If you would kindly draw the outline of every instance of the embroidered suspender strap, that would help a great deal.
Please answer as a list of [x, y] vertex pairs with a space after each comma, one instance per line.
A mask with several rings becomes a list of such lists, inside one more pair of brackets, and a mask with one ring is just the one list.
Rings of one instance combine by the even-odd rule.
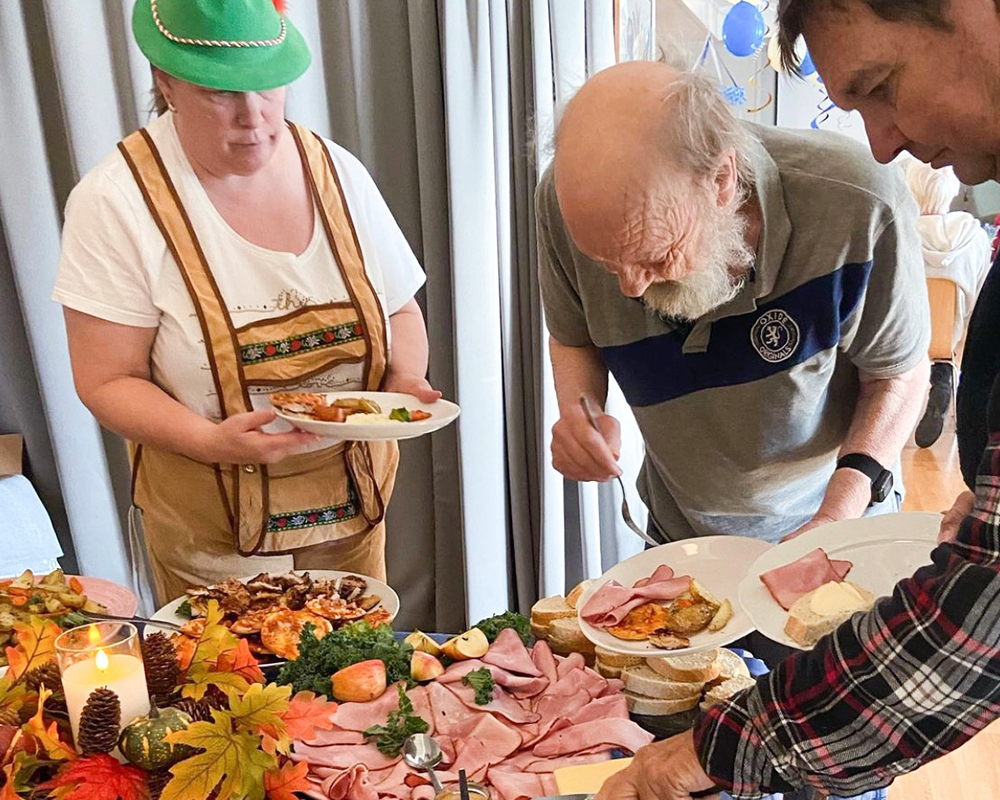
[[365, 321], [363, 333], [368, 346], [368, 361], [365, 368], [364, 381], [366, 389], [372, 391], [379, 389], [388, 359], [385, 322], [380, 302], [365, 269], [363, 256], [352, 219], [349, 213], [341, 184], [327, 148], [321, 138], [311, 131], [294, 123], [288, 124], [304, 161], [308, 166], [307, 174], [314, 200], [321, 211], [320, 219], [324, 226], [354, 306], [361, 310]]
[[[252, 409], [239, 356], [240, 346], [225, 304], [177, 191], [148, 133], [140, 129], [119, 143], [119, 147], [138, 185], [152, 216], [161, 232], [178, 266], [193, 303], [206, 345], [207, 355], [223, 418]], [[248, 555], [260, 550], [266, 530], [268, 502], [267, 466], [249, 464], [242, 467], [234, 466], [234, 491], [238, 521], [237, 548], [241, 554]], [[223, 501], [228, 507], [229, 499], [223, 495]], [[248, 548], [243, 545], [256, 539]]]

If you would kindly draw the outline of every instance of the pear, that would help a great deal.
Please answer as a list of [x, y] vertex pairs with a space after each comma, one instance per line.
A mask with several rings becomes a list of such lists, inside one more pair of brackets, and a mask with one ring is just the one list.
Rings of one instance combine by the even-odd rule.
[[480, 658], [486, 654], [489, 648], [489, 643], [484, 633], [479, 628], [473, 628], [468, 631], [445, 642], [441, 647], [444, 654], [454, 661], [476, 658]]
[[387, 687], [387, 675], [385, 665], [380, 659], [372, 659], [353, 664], [338, 671], [331, 676], [332, 692], [336, 700], [347, 702], [367, 702], [378, 698], [384, 693]]
[[410, 675], [416, 682], [423, 682], [430, 681], [438, 677], [444, 673], [444, 665], [433, 655], [416, 649], [411, 656]]
[[427, 653], [435, 657], [439, 657], [442, 651], [437, 642], [425, 633], [417, 630], [409, 634], [404, 640], [405, 643], [410, 645], [414, 651]]

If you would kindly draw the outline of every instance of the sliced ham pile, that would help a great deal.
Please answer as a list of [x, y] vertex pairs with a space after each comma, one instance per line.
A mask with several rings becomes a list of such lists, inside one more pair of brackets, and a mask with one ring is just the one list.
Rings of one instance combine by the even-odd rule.
[[853, 566], [852, 562], [843, 560], [831, 560], [822, 548], [818, 548], [790, 563], [761, 574], [760, 578], [776, 601], [787, 611], [799, 598], [826, 583], [842, 581]]
[[[582, 655], [554, 656], [545, 641], [539, 641], [529, 653], [513, 629], [502, 632], [484, 658], [455, 663], [435, 681], [408, 691], [415, 713], [430, 723], [429, 732], [443, 748], [444, 760], [436, 772], [442, 782], [458, 781], [458, 771], [463, 768], [470, 780], [488, 784], [498, 800], [514, 800], [558, 793], [552, 772], [560, 767], [608, 760], [613, 749], [634, 752], [654, 738], [630, 720], [619, 680], [607, 680], [585, 667]], [[392, 686], [380, 698], [369, 703], [341, 703], [332, 717], [334, 730], [318, 732], [309, 742], [295, 741], [293, 759], [309, 763], [309, 779], [316, 788], [309, 794], [321, 800], [377, 800], [384, 797], [400, 800], [433, 800], [434, 793], [423, 774], [416, 773], [400, 758], [385, 757], [373, 744], [367, 744], [361, 732], [374, 725], [384, 724], [389, 713], [398, 707], [398, 694]], [[496, 685], [493, 702], [480, 706], [474, 703], [474, 690], [461, 682], [464, 674], [483, 667], [489, 668]]]
[[612, 580], [606, 582], [590, 597], [581, 610], [581, 618], [595, 626], [606, 627], [618, 625], [632, 609], [649, 602], [674, 600], [690, 588], [691, 580], [689, 576], [674, 577], [674, 571], [668, 565], [661, 565], [650, 577], [639, 580], [630, 588]]

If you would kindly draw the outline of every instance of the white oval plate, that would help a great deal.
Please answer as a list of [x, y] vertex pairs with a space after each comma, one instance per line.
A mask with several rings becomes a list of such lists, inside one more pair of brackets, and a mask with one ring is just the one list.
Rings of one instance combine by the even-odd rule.
[[[717, 535], [693, 538], [666, 544], [641, 552], [612, 567], [586, 590], [577, 603], [579, 624], [584, 635], [593, 643], [614, 652], [645, 657], [682, 655], [728, 644], [752, 631], [752, 624], [737, 602], [737, 589], [748, 568], [762, 553], [774, 547], [769, 542], [753, 538], [727, 535]], [[691, 647], [668, 651], [655, 647], [647, 641], [629, 641], [616, 638], [605, 630], [583, 620], [579, 615], [587, 600], [608, 580], [616, 580], [624, 586], [631, 586], [641, 578], [649, 577], [663, 563], [672, 567], [676, 576], [689, 575], [700, 583], [719, 600], [729, 599], [733, 606], [733, 616], [723, 629], [714, 633], [704, 631], [691, 637]]]
[[[393, 589], [382, 581], [361, 574], [346, 571], [326, 570], [295, 570], [295, 574], [303, 574], [307, 571], [314, 580], [321, 581], [335, 579], [349, 575], [355, 575], [365, 579], [368, 585], [366, 593], [379, 595], [380, 603], [376, 608], [385, 608], [390, 614], [390, 623], [398, 613], [400, 604], [399, 597]], [[177, 609], [185, 600], [186, 596], [174, 600], [159, 609], [150, 618], [154, 620], [160, 620], [182, 625], [190, 619], [177, 614]], [[239, 579], [245, 583], [252, 580], [255, 576], [249, 576]]]
[[903, 512], [834, 522], [813, 529], [764, 553], [752, 564], [739, 588], [739, 603], [758, 631], [775, 641], [796, 649], [805, 649], [783, 632], [789, 614], [774, 599], [759, 577], [763, 573], [792, 562], [820, 546], [831, 559], [845, 559], [854, 563], [846, 579], [870, 591], [877, 597], [890, 595], [896, 583], [910, 576], [920, 567], [931, 563], [930, 553], [934, 549], [942, 515], [937, 513]]
[[325, 393], [329, 404], [337, 399], [358, 398], [373, 400], [386, 415], [396, 408], [404, 407], [410, 410], [420, 409], [433, 415], [428, 419], [415, 422], [351, 423], [352, 416], [342, 423], [322, 421], [276, 409], [277, 416], [298, 429], [321, 436], [340, 440], [363, 441], [394, 440], [408, 439], [434, 432], [448, 425], [460, 415], [460, 406], [442, 398], [432, 403], [423, 403], [414, 396], [402, 393], [365, 391], [340, 391]]

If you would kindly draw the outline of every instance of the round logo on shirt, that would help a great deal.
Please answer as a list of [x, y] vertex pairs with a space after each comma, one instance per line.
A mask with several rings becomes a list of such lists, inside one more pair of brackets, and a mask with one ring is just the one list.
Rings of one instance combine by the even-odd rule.
[[800, 332], [797, 323], [783, 310], [775, 309], [763, 313], [756, 321], [751, 330], [750, 336], [753, 347], [764, 360], [773, 363], [784, 361], [794, 353], [800, 343]]

